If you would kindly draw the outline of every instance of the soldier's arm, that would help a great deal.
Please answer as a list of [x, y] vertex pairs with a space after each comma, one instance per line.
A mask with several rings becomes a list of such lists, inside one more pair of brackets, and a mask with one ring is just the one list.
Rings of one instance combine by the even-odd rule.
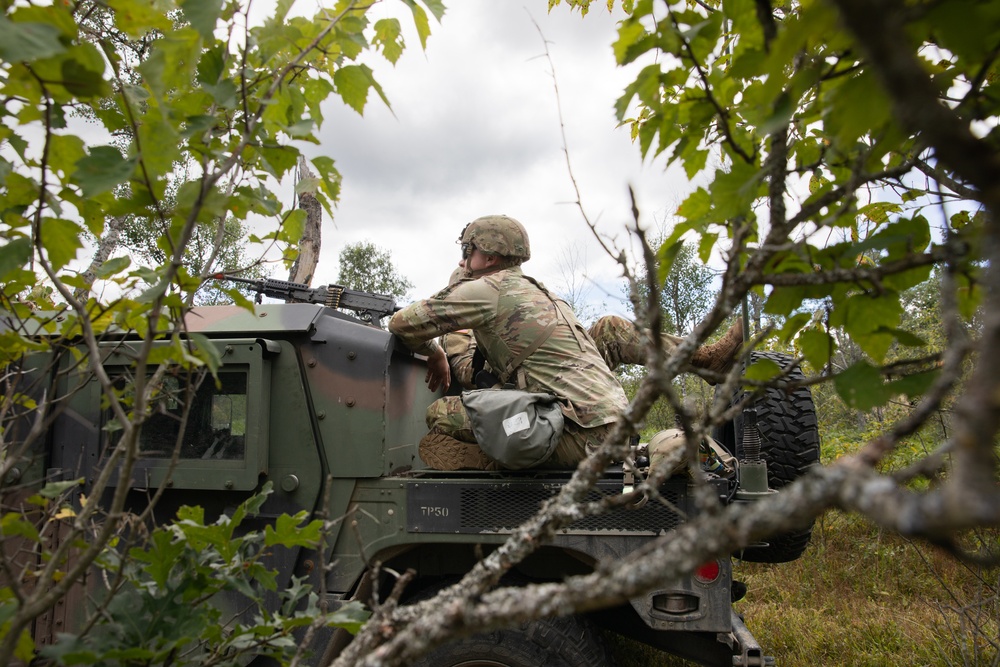
[[397, 336], [410, 350], [430, 357], [437, 346], [434, 338], [464, 329], [474, 329], [485, 324], [495, 312], [496, 304], [495, 291], [478, 287], [470, 287], [470, 283], [461, 283], [453, 288], [444, 291], [433, 297], [410, 304], [393, 315], [388, 326], [389, 331]]
[[473, 369], [473, 359], [476, 349], [475, 339], [471, 330], [465, 329], [444, 335], [441, 339], [441, 343], [450, 365], [453, 381], [466, 389], [474, 388]]

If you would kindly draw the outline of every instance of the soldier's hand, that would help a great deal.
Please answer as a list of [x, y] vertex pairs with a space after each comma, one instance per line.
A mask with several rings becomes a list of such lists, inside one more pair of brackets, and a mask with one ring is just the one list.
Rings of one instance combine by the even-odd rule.
[[451, 381], [451, 373], [449, 363], [446, 355], [441, 347], [436, 347], [434, 351], [427, 359], [427, 369], [426, 380], [428, 387], [431, 391], [437, 391], [440, 387], [444, 392], [449, 389]]

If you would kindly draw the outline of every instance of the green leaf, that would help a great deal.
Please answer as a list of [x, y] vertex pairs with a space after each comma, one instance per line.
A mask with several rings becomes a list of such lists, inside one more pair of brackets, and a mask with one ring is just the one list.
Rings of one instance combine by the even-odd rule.
[[188, 335], [194, 343], [196, 348], [200, 353], [200, 357], [214, 375], [218, 370], [222, 364], [222, 356], [217, 346], [208, 338], [202, 334], [192, 332]]
[[764, 306], [764, 313], [785, 316], [793, 312], [796, 308], [800, 307], [805, 297], [805, 288], [800, 286], [793, 286], [789, 287], [775, 287], [768, 296]]
[[891, 382], [887, 386], [888, 391], [894, 394], [901, 394], [905, 395], [910, 399], [914, 399], [924, 394], [932, 385], [939, 375], [939, 371], [936, 369], [907, 376]]
[[699, 244], [699, 248], [698, 255], [702, 262], [708, 265], [713, 250], [718, 242], [719, 237], [719, 233], [704, 233]]
[[25, 518], [22, 514], [15, 512], [11, 512], [4, 515], [0, 520], [0, 537], [7, 539], [15, 537], [19, 537], [26, 538], [34, 542], [38, 542], [40, 538], [38, 531], [33, 522]]
[[427, 40], [430, 35], [430, 27], [428, 18], [426, 12], [412, 0], [404, 0], [410, 7], [414, 22], [422, 48], [426, 50]]
[[297, 245], [301, 238], [304, 230], [307, 214], [303, 209], [296, 209], [288, 213], [283, 223], [283, 230], [281, 235], [283, 239], [292, 244]]
[[831, 314], [830, 322], [832, 326], [842, 326], [868, 355], [880, 362], [892, 344], [894, 338], [891, 332], [898, 327], [903, 310], [898, 293], [886, 289], [881, 295], [858, 294], [851, 296], [843, 303], [838, 305]]
[[73, 95], [82, 100], [97, 97], [108, 97], [111, 92], [110, 86], [104, 78], [105, 62], [100, 50], [92, 44], [84, 43], [73, 47], [67, 54], [60, 66], [63, 87]]
[[674, 262], [684, 245], [684, 241], [682, 240], [673, 243], [665, 243], [657, 250], [658, 274], [658, 278], [661, 283], [665, 280], [670, 271], [673, 266]]
[[368, 67], [363, 65], [349, 65], [338, 69], [334, 74], [333, 79], [338, 93], [347, 104], [362, 116], [367, 99], [368, 91], [374, 84], [374, 80]]
[[877, 362], [883, 362], [894, 340], [894, 337], [889, 328], [881, 328], [873, 332], [859, 333], [854, 333], [852, 337], [865, 354]]
[[131, 256], [126, 256], [109, 259], [98, 268], [95, 273], [96, 277], [100, 279], [107, 279], [123, 271], [129, 267], [131, 263]]
[[205, 40], [211, 40], [222, 9], [222, 0], [181, 0], [179, 4], [186, 19]]
[[273, 527], [269, 524], [265, 528], [265, 545], [270, 546], [278, 544], [289, 547], [300, 546], [313, 548], [319, 544], [323, 523], [319, 520], [315, 520], [299, 529], [299, 525], [308, 517], [307, 511], [298, 512], [294, 517], [284, 514], [278, 517]]
[[808, 329], [800, 333], [797, 339], [799, 347], [805, 357], [815, 369], [824, 368], [829, 362], [832, 353], [836, 347], [833, 339], [827, 332], [816, 329]]
[[58, 55], [67, 50], [60, 39], [61, 31], [55, 26], [43, 23], [33, 22], [15, 22], [4, 16], [0, 15], [0, 59], [10, 62], [31, 61]]
[[881, 128], [890, 119], [891, 105], [882, 88], [873, 73], [862, 70], [859, 74], [849, 79], [836, 89], [833, 94], [833, 102], [826, 114], [826, 124], [837, 145], [847, 148], [864, 135]]
[[749, 379], [757, 381], [767, 381], [779, 376], [781, 373], [781, 367], [771, 359], [761, 358], [753, 362], [746, 371], [745, 376]]
[[137, 38], [153, 31], [168, 32], [172, 29], [171, 20], [158, 3], [138, 0], [107, 0], [108, 6], [114, 9], [115, 24], [130, 37]]
[[320, 156], [311, 160], [312, 164], [316, 169], [321, 179], [324, 192], [331, 201], [336, 202], [339, 200], [341, 181], [341, 176], [335, 165], [334, 160], [325, 156]]
[[352, 634], [357, 634], [361, 628], [371, 615], [360, 602], [354, 600], [342, 606], [333, 613], [329, 615], [329, 625], [343, 628]]
[[57, 218], [46, 218], [39, 224], [39, 236], [42, 244], [55, 271], [61, 269], [76, 257], [77, 252], [83, 247], [81, 237], [84, 231], [73, 221]]
[[446, 12], [446, 8], [442, 1], [443, 0], [422, 0], [423, 4], [430, 10], [435, 19], [440, 22]]
[[884, 404], [891, 398], [891, 393], [886, 390], [880, 371], [863, 360], [850, 367], [836, 376], [834, 382], [837, 391], [841, 398], [852, 408], [865, 411]]
[[702, 217], [708, 214], [711, 209], [711, 199], [708, 192], [703, 188], [699, 187], [687, 197], [677, 210], [678, 215], [689, 220], [694, 220]]
[[927, 347], [928, 343], [925, 339], [909, 331], [896, 328], [898, 329], [888, 329], [888, 332], [892, 334], [895, 339], [902, 345], [909, 347]]
[[374, 26], [375, 34], [372, 40], [374, 44], [381, 46], [383, 54], [388, 61], [395, 64], [403, 52], [404, 44], [401, 34], [401, 29], [399, 21], [395, 19], [382, 19], [375, 22]]
[[55, 499], [59, 497], [67, 491], [82, 486], [85, 480], [82, 477], [78, 479], [58, 482], [49, 482], [38, 492], [42, 497], [50, 499]]
[[20, 237], [9, 241], [4, 245], [0, 246], [0, 283], [5, 282], [13, 272], [21, 269], [30, 263], [32, 255], [32, 247], [31, 240], [26, 237]]
[[34, 659], [35, 647], [34, 641], [27, 627], [19, 635], [15, 647], [14, 654], [15, 658], [23, 664], [27, 664]]
[[835, 326], [843, 325], [852, 334], [873, 332], [883, 327], [894, 327], [898, 325], [903, 312], [898, 293], [887, 291], [881, 295], [858, 294], [849, 297], [845, 304], [839, 305], [831, 315], [831, 323]]
[[160, 588], [165, 588], [173, 570], [180, 563], [180, 557], [187, 547], [183, 541], [177, 540], [166, 530], [157, 530], [152, 533], [145, 548], [133, 548], [128, 554], [136, 561], [144, 564], [144, 570]]
[[80, 185], [82, 194], [86, 197], [92, 197], [103, 192], [108, 191], [129, 179], [134, 171], [137, 162], [135, 158], [124, 158], [116, 147], [104, 145], [91, 148], [89, 155], [79, 160], [76, 164], [76, 170], [72, 178]]

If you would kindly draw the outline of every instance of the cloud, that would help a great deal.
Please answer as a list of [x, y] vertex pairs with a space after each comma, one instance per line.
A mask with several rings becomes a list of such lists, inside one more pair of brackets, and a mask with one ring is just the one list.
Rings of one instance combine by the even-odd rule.
[[[421, 51], [415, 33], [407, 33], [407, 50], [394, 68], [384, 61], [369, 61], [392, 106], [391, 111], [373, 94], [362, 118], [339, 103], [327, 104], [320, 145], [307, 147], [310, 153], [332, 156], [344, 178], [342, 197], [333, 221], [325, 221], [322, 254], [314, 284], [336, 280], [338, 251], [348, 243], [369, 239], [390, 252], [399, 271], [415, 284], [410, 296], [417, 299], [442, 287], [460, 257], [454, 241], [465, 223], [481, 215], [504, 213], [523, 221], [532, 240], [533, 257], [524, 269], [559, 291], [567, 267], [559, 265], [567, 248], [580, 248], [587, 261], [575, 271], [598, 284], [594, 292], [619, 297], [620, 269], [598, 246], [579, 211], [564, 152], [563, 130], [584, 207], [603, 233], [614, 236], [620, 245], [628, 245], [625, 224], [631, 221], [627, 185], [636, 186], [646, 226], [663, 217], [667, 203], [675, 205], [688, 183], [657, 164], [644, 164], [625, 127], [616, 129], [613, 104], [635, 71], [616, 68], [612, 48], [618, 18], [596, 4], [586, 18], [560, 5], [549, 14], [544, 0], [521, 6], [506, 2], [464, 0], [450, 4], [441, 24], [433, 24], [426, 52]], [[557, 99], [550, 65], [539, 29], [547, 41], [560, 93]], [[609, 304], [612, 311], [625, 312], [624, 305]]]

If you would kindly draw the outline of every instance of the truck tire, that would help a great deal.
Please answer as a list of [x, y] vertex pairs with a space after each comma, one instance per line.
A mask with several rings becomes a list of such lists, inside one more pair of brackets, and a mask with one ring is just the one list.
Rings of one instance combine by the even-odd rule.
[[[820, 445], [815, 407], [809, 389], [804, 387], [788, 391], [781, 384], [769, 388], [755, 402], [761, 441], [761, 453], [768, 466], [768, 483], [770, 488], [778, 490], [802, 476], [808, 469], [819, 463]], [[794, 561], [802, 555], [811, 538], [812, 524], [807, 527], [769, 538], [766, 545], [750, 547], [734, 555], [745, 561], [765, 563], [780, 563]], [[742, 456], [743, 417], [738, 414], [735, 419], [714, 431], [713, 436], [730, 453], [738, 458]], [[758, 359], [770, 359], [783, 368], [791, 362], [791, 357], [785, 354], [770, 352], [753, 352], [750, 363]], [[801, 380], [805, 376], [798, 367], [787, 376], [792, 380]], [[729, 404], [734, 404], [743, 399], [744, 392], [738, 389]]]
[[[538, 619], [514, 628], [506, 628], [461, 639], [449, 643], [410, 663], [408, 667], [538, 667], [542, 665], [554, 667], [615, 667], [616, 663], [605, 639], [591, 622], [579, 616]], [[413, 601], [431, 597], [444, 586], [435, 586], [414, 596]]]

